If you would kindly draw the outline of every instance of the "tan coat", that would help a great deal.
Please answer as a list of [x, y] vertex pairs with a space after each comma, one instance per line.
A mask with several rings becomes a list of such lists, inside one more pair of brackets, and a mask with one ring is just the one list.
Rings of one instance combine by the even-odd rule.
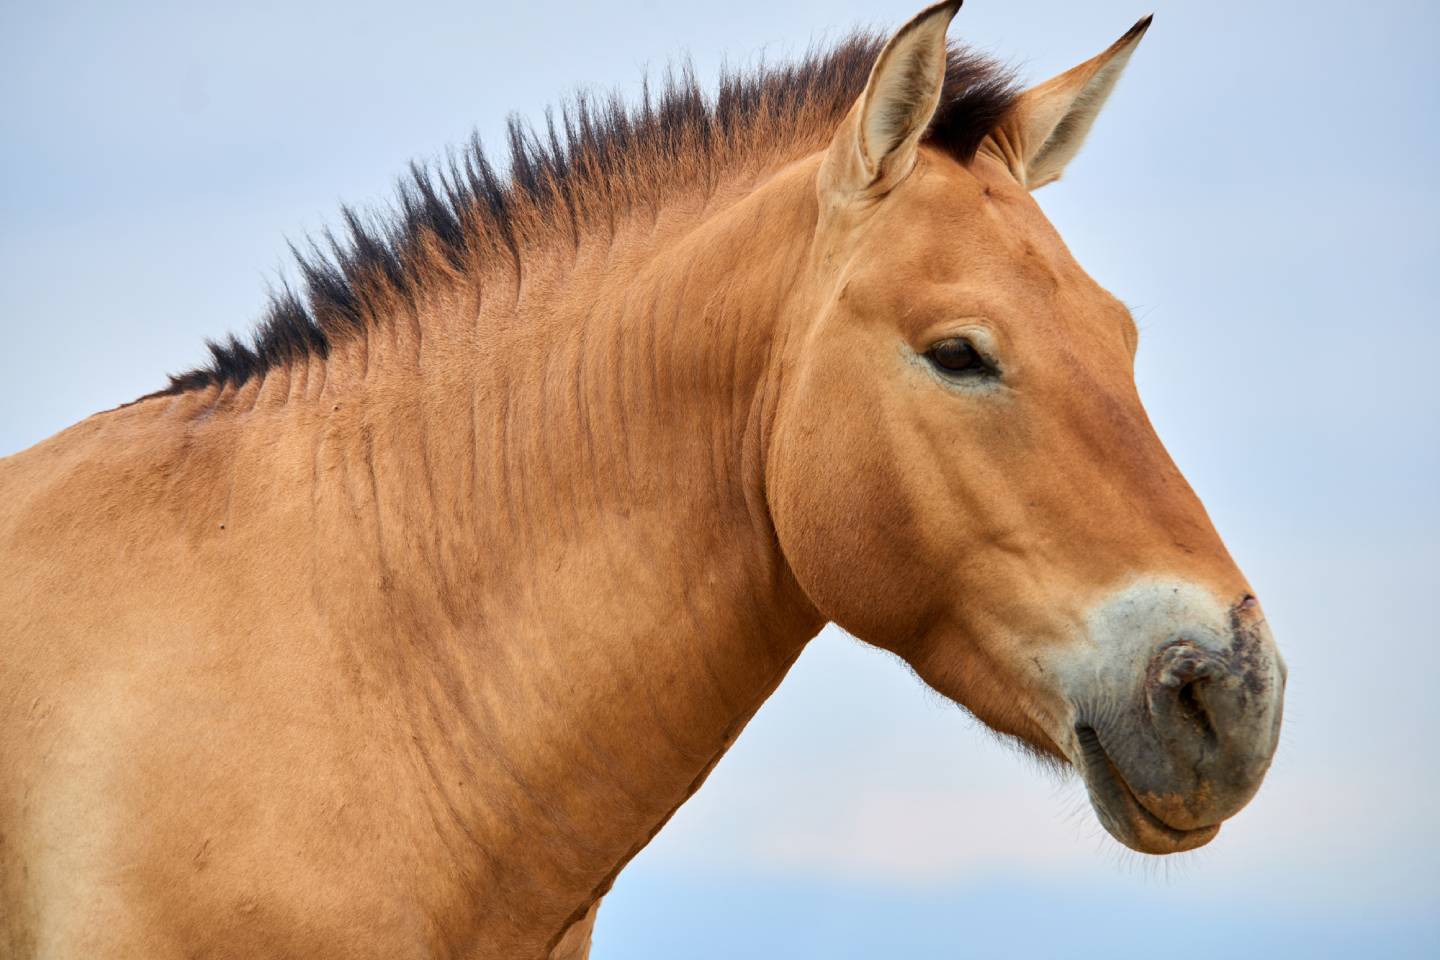
[[891, 40], [858, 100], [750, 103], [744, 123], [702, 145], [695, 119], [677, 123], [679, 155], [636, 160], [628, 181], [575, 172], [581, 212], [514, 200], [507, 239], [480, 223], [462, 261], [438, 230], [406, 240], [406, 277], [352, 277], [367, 325], [318, 349], [291, 350], [240, 377], [206, 377], [85, 421], [0, 464], [0, 954], [17, 957], [530, 957], [584, 955], [598, 898], [704, 778], [825, 621], [902, 654], [930, 684], [1038, 752], [1081, 770], [1106, 828], [1133, 848], [1161, 853], [1201, 844], [1255, 792], [1273, 750], [1284, 672], [1250, 590], [1148, 424], [1132, 383], [1136, 330], [1123, 306], [1084, 275], [1028, 194], [1073, 156], [1144, 25], [1097, 58], [1015, 100], [965, 148], [946, 142], [945, 29], [957, 3], [926, 10]]

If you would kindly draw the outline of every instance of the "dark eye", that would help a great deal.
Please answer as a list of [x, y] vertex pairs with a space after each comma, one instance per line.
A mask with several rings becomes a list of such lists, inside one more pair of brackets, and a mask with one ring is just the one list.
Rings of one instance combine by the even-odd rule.
[[969, 341], [963, 338], [950, 338], [934, 343], [926, 354], [932, 364], [944, 373], [955, 375], [989, 373], [989, 367], [979, 353]]

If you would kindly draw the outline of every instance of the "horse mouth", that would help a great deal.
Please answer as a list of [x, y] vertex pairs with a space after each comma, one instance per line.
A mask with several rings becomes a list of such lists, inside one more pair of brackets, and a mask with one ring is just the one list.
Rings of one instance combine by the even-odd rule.
[[1098, 734], [1093, 727], [1081, 724], [1075, 728], [1082, 755], [1081, 771], [1093, 806], [1102, 824], [1112, 836], [1126, 846], [1139, 852], [1160, 855], [1195, 849], [1209, 842], [1219, 832], [1219, 824], [1192, 829], [1182, 829], [1171, 826], [1149, 811], [1137, 798], [1103, 745]]

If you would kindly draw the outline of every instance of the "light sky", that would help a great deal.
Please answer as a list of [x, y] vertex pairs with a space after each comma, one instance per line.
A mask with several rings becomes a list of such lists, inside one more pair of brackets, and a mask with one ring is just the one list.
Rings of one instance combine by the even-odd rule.
[[[1292, 672], [1279, 758], [1258, 798], [1203, 851], [1158, 862], [1123, 852], [1098, 826], [1077, 784], [1058, 783], [1012, 754], [887, 656], [829, 629], [812, 646], [703, 789], [622, 876], [599, 916], [595, 958], [781, 956], [1440, 956], [1440, 820], [1435, 813], [1440, 628], [1430, 606], [1440, 595], [1440, 310], [1436, 310], [1440, 204], [1440, 6], [1422, 2], [1155, 2], [1156, 21], [1068, 177], [1037, 195], [1082, 264], [1133, 308], [1143, 330], [1138, 379], [1153, 420], [1262, 598]], [[642, 71], [688, 52], [706, 79], [725, 61], [782, 60], [858, 24], [898, 27], [921, 0], [497, 5], [483, 2], [167, 4], [0, 1], [0, 455], [17, 451], [86, 416], [163, 385], [165, 374], [201, 361], [203, 337], [249, 330], [285, 260], [285, 241], [335, 222], [339, 201], [380, 206], [409, 159], [432, 157], [476, 129], [493, 144], [509, 111], [531, 117], [577, 88], [637, 90]], [[1098, 52], [1145, 12], [1144, 0], [969, 0], [950, 32], [1042, 79]]]

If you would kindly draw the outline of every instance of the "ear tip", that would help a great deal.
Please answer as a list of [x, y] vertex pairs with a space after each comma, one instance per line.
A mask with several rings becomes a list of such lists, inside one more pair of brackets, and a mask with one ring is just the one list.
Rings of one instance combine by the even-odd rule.
[[963, 4], [963, 0], [940, 0], [920, 12], [914, 19], [919, 20], [928, 19], [934, 16], [943, 16], [947, 22], [955, 16]]
[[963, 0], [942, 0], [926, 7], [914, 16], [890, 38], [890, 44], [894, 44], [900, 37], [908, 35], [913, 31], [920, 31], [930, 35], [944, 36], [950, 23], [963, 4]]
[[1148, 30], [1153, 20], [1154, 14], [1150, 13], [1141, 18], [1114, 43], [1107, 52], [1115, 52], [1135, 47]]

